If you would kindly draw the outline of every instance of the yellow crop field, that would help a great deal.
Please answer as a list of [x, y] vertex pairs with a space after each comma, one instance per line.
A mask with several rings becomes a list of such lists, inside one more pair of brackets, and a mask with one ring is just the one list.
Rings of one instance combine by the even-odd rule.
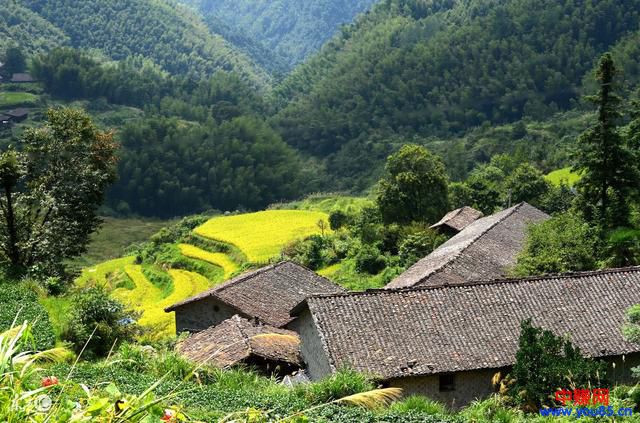
[[135, 262], [135, 257], [131, 256], [108, 261], [99, 264], [95, 266], [83, 269], [82, 273], [75, 281], [76, 285], [82, 288], [87, 286], [88, 284], [92, 283], [96, 285], [109, 286], [108, 276], [113, 273], [124, 269], [127, 265], [131, 265]]
[[318, 221], [324, 221], [326, 227], [325, 231], [329, 231], [326, 213], [314, 211], [286, 210], [270, 210], [261, 212], [232, 216], [217, 217], [210, 220], [193, 231], [197, 234], [212, 239], [234, 245], [244, 253], [250, 262], [257, 263], [265, 262], [279, 255], [282, 248], [291, 241], [315, 234], [319, 234], [321, 230], [318, 225]]
[[152, 326], [156, 335], [160, 337], [175, 335], [175, 319], [173, 313], [168, 313], [164, 312], [164, 308], [190, 297], [198, 294], [208, 289], [211, 283], [204, 277], [196, 273], [180, 270], [173, 269], [168, 271], [174, 282], [174, 291], [166, 298], [156, 303], [145, 308], [144, 313], [139, 323], [144, 326]]
[[180, 251], [184, 256], [205, 261], [214, 265], [221, 267], [224, 271], [224, 275], [225, 279], [229, 278], [232, 274], [238, 270], [238, 265], [227, 255], [223, 253], [213, 253], [188, 244], [179, 244]]

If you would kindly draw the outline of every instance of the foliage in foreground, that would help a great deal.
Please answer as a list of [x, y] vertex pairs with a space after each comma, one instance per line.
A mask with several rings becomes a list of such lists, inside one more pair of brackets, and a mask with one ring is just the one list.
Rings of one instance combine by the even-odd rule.
[[22, 321], [27, 320], [31, 322], [33, 330], [32, 332], [35, 347], [42, 350], [50, 348], [54, 346], [55, 338], [54, 331], [51, 325], [49, 317], [46, 310], [39, 304], [37, 294], [24, 284], [10, 283], [0, 283], [0, 332], [10, 329], [14, 320]]
[[583, 357], [578, 348], [573, 346], [570, 340], [555, 335], [549, 331], [533, 326], [530, 319], [522, 322], [518, 350], [514, 367], [510, 374], [511, 382], [508, 386], [509, 395], [514, 402], [522, 406], [529, 411], [536, 411], [542, 406], [558, 406], [553, 395], [558, 389], [584, 389], [588, 387], [601, 388], [606, 380], [606, 367], [603, 362], [597, 361]]

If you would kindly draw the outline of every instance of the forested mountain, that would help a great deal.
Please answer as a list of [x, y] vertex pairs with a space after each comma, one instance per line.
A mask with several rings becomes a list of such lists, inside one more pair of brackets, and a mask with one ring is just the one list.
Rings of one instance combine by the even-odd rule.
[[318, 50], [329, 39], [336, 33], [341, 25], [351, 23], [357, 14], [365, 12], [377, 0], [209, 0], [180, 0], [199, 10], [210, 24], [217, 28], [220, 21], [260, 42], [284, 60], [286, 67], [290, 68]]
[[[363, 161], [353, 159], [352, 170], [346, 169], [354, 152], [362, 156], [362, 150], [379, 151], [396, 134], [405, 139], [415, 136], [444, 139], [463, 134], [475, 127], [511, 123], [525, 119], [545, 120], [555, 113], [576, 107], [584, 78], [590, 74], [599, 55], [639, 28], [640, 0], [605, 0], [594, 2], [583, 0], [512, 0], [499, 2], [491, 0], [384, 0], [355, 24], [345, 29], [317, 55], [296, 69], [278, 89], [280, 111], [273, 121], [287, 142], [306, 152], [341, 163], [343, 174], [358, 173]], [[628, 41], [627, 48], [634, 48], [634, 41]]]
[[130, 56], [139, 55], [149, 58], [169, 72], [199, 78], [210, 75], [217, 70], [235, 71], [258, 87], [264, 87], [269, 79], [267, 73], [220, 36], [210, 31], [200, 18], [185, 7], [166, 0], [102, 0], [98, 1], [76, 0], [25, 0], [20, 2], [69, 36], [71, 45], [77, 48], [99, 50], [112, 59], [123, 60]]
[[4, 52], [5, 48], [9, 47], [10, 43], [5, 41], [9, 40], [18, 45], [28, 54], [41, 53], [57, 46], [68, 44], [69, 39], [62, 31], [32, 11], [14, 1], [3, 1], [0, 5], [2, 12], [0, 15], [0, 37], [3, 41], [0, 45], [0, 54]]

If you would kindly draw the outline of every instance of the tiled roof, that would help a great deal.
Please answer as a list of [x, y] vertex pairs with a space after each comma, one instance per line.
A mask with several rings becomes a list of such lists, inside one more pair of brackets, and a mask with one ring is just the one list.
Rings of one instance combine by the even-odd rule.
[[445, 226], [458, 232], [462, 230], [478, 219], [483, 217], [483, 213], [477, 210], [467, 206], [448, 212], [439, 222], [431, 226], [432, 229], [436, 229]]
[[28, 115], [29, 111], [28, 109], [24, 108], [18, 108], [9, 111], [5, 113], [12, 117], [22, 117]]
[[308, 306], [333, 369], [349, 367], [386, 378], [501, 367], [513, 365], [518, 345], [521, 321], [532, 317], [534, 324], [553, 331], [556, 335], [568, 335], [584, 354], [594, 357], [600, 357], [640, 352], [640, 345], [626, 341], [621, 332], [625, 319], [625, 310], [640, 302], [640, 267], [549, 276], [517, 280], [503, 280], [401, 290], [382, 290], [340, 295], [311, 297], [294, 309], [295, 315]]
[[271, 361], [288, 363], [299, 366], [301, 362], [299, 351], [299, 336], [294, 332], [254, 323], [236, 315], [216, 326], [195, 334], [179, 344], [178, 349], [181, 355], [188, 359], [201, 364], [207, 364], [222, 368], [233, 366], [241, 363], [252, 356], [256, 356]]
[[404, 288], [416, 286], [465, 283], [469, 281], [493, 279], [506, 276], [509, 269], [514, 265], [524, 243], [527, 225], [543, 221], [549, 218], [547, 214], [526, 203], [522, 203], [513, 207], [475, 221], [423, 259], [419, 261], [391, 282], [386, 288]]
[[30, 74], [26, 73], [14, 73], [11, 79], [11, 82], [34, 82], [35, 80]]
[[289, 311], [308, 296], [316, 294], [326, 294], [343, 293], [345, 290], [327, 279], [304, 267], [291, 262], [286, 261], [243, 274], [198, 295], [168, 307], [164, 310], [168, 312], [174, 311], [180, 307], [209, 297], [213, 297], [233, 307], [244, 315], [257, 318], [264, 323], [278, 327], [283, 327], [291, 320]]

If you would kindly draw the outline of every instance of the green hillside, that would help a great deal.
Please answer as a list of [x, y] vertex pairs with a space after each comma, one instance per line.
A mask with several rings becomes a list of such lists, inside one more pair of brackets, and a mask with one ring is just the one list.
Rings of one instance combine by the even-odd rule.
[[[58, 46], [68, 44], [69, 38], [58, 28], [29, 9], [14, 1], [4, 1], [0, 6], [3, 10], [0, 14], [0, 39], [5, 40], [9, 40], [19, 45], [29, 54], [44, 52]], [[3, 41], [0, 45], [0, 54], [4, 53], [5, 48], [9, 47], [11, 43]]]
[[164, 0], [87, 1], [86, 0], [56, 1], [26, 0], [24, 4], [43, 18], [60, 29], [69, 37], [71, 45], [78, 48], [99, 50], [115, 60], [121, 60], [138, 54], [151, 59], [171, 73], [202, 77], [209, 75], [218, 70], [236, 71], [259, 87], [267, 85], [269, 78], [267, 74], [220, 36], [209, 31], [200, 18], [185, 8]]
[[588, 2], [515, 0], [503, 1], [449, 1], [385, 0], [377, 5], [372, 12], [342, 31], [342, 35], [325, 46], [319, 54], [297, 68], [278, 88], [280, 110], [273, 121], [287, 142], [308, 153], [346, 163], [341, 175], [346, 178], [368, 170], [360, 168], [362, 160], [349, 160], [354, 154], [371, 156], [381, 150], [398, 136], [401, 142], [415, 136], [444, 139], [463, 135], [472, 128], [517, 122], [524, 119], [544, 121], [558, 112], [573, 109], [581, 96], [583, 79], [590, 74], [599, 55], [638, 28], [640, 4], [638, 0]]
[[284, 62], [284, 67], [289, 69], [322, 47], [322, 45], [336, 33], [341, 25], [351, 23], [356, 15], [366, 11], [376, 0], [311, 0], [307, 1], [287, 0], [180, 0], [184, 3], [191, 5], [201, 12], [207, 22], [217, 27], [219, 22], [224, 22], [239, 33], [245, 34], [260, 42]]

